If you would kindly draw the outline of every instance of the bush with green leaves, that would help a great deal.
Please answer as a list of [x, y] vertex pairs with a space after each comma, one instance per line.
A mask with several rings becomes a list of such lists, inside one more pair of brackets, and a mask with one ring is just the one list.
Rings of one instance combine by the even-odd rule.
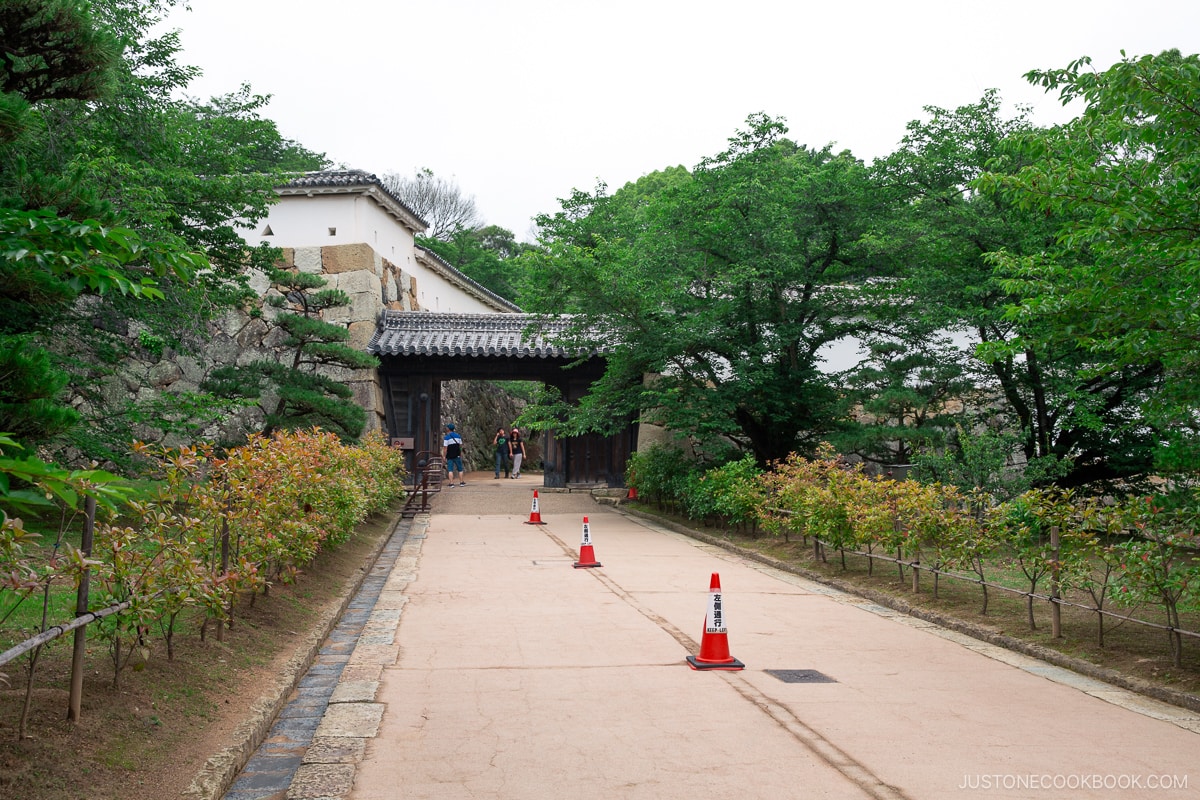
[[1164, 612], [1173, 661], [1176, 667], [1182, 666], [1182, 638], [1179, 632], [1181, 610], [1200, 607], [1200, 560], [1197, 556], [1200, 540], [1196, 533], [1196, 509], [1168, 505], [1161, 496], [1130, 499], [1123, 507], [1125, 521], [1133, 535], [1117, 547], [1121, 557], [1120, 568], [1112, 587], [1114, 597], [1120, 602], [1128, 604], [1147, 602], [1161, 606]]
[[738, 460], [732, 461], [696, 475], [685, 484], [685, 495], [684, 504], [692, 518], [716, 517], [726, 524], [742, 528], [749, 526], [756, 531], [765, 495], [759, 479], [763, 471], [757, 467], [754, 457], [749, 455]]
[[680, 446], [655, 444], [646, 449], [633, 453], [629, 460], [626, 471], [626, 483], [647, 499], [652, 500], [660, 510], [666, 507], [673, 512], [679, 510], [690, 475], [699, 469]]
[[122, 510], [122, 518], [97, 525], [93, 606], [129, 601], [130, 612], [108, 618], [97, 630], [110, 647], [115, 677], [140, 653], [145, 653], [148, 630], [160, 627], [170, 655], [179, 614], [189, 608], [202, 609], [204, 619], [230, 620], [236, 598], [268, 590], [272, 581], [289, 581], [321, 551], [346, 540], [368, 515], [382, 510], [403, 491], [403, 455], [375, 434], [358, 446], [343, 444], [335, 434], [314, 430], [251, 436], [246, 445], [218, 455], [211, 446], [175, 448], [135, 446], [155, 482], [150, 490]]

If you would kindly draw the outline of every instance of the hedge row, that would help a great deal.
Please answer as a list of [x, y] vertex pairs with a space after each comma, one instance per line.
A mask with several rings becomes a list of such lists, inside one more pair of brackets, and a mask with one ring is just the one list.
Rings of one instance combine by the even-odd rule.
[[1200, 565], [1196, 498], [1134, 497], [1118, 501], [1038, 488], [1001, 504], [983, 493], [964, 494], [952, 486], [870, 477], [825, 445], [812, 460], [794, 455], [763, 472], [748, 458], [704, 469], [675, 448], [654, 447], [634, 455], [627, 478], [640, 497], [688, 517], [783, 535], [811, 536], [845, 555], [845, 551], [886, 554], [900, 563], [928, 570], [969, 572], [981, 587], [986, 614], [990, 577], [1001, 563], [1016, 565], [1026, 580], [1030, 626], [1038, 591], [1072, 592], [1087, 599], [1098, 620], [1102, 645], [1105, 603], [1150, 604], [1162, 610], [1175, 664], [1182, 662], [1181, 612], [1200, 609]]
[[206, 620], [230, 621], [237, 597], [267, 590], [273, 581], [288, 581], [323, 549], [344, 541], [369, 515], [386, 509], [403, 491], [403, 454], [387, 446], [382, 437], [367, 437], [359, 446], [346, 446], [333, 434], [314, 430], [253, 437], [244, 446], [219, 454], [210, 446], [169, 449], [135, 446], [147, 469], [147, 479], [134, 483], [97, 470], [67, 472], [32, 460], [0, 462], [0, 508], [34, 510], [49, 503], [72, 512], [98, 500], [93, 547], [85, 555], [63, 535], [74, 523], [64, 523], [54, 547], [30, 547], [36, 538], [11, 511], [0, 522], [0, 610], [7, 616], [17, 604], [36, 593], [76, 584], [87, 569], [90, 586], [88, 605], [91, 610], [129, 601], [130, 611], [107, 618], [98, 628], [109, 641], [116, 673], [143, 647], [148, 630], [161, 629], [171, 656], [176, 621], [185, 609], [202, 608]]

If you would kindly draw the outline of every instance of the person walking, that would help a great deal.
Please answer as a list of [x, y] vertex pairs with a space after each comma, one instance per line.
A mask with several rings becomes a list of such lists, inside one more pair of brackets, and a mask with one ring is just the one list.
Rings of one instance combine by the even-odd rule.
[[511, 431], [509, 438], [509, 450], [512, 461], [512, 479], [518, 479], [520, 475], [523, 460], [526, 454], [523, 438], [518, 428], [514, 427]]
[[455, 486], [454, 475], [457, 470], [459, 478], [458, 486], [466, 486], [462, 454], [463, 439], [456, 431], [454, 423], [447, 423], [445, 427], [445, 433], [443, 443], [443, 454], [449, 478], [448, 488]]
[[495, 460], [495, 474], [494, 479], [499, 479], [501, 470], [503, 470], [505, 479], [509, 478], [510, 466], [510, 456], [508, 444], [508, 438], [504, 427], [499, 427], [495, 435], [493, 441]]

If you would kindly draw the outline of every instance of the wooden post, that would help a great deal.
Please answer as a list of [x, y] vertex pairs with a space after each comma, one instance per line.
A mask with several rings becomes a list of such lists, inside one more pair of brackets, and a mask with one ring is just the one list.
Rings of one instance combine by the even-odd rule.
[[1052, 638], [1062, 638], [1061, 623], [1061, 604], [1057, 601], [1061, 598], [1060, 589], [1060, 574], [1059, 559], [1060, 555], [1059, 526], [1050, 526], [1050, 540], [1052, 560], [1050, 586], [1052, 633]]
[[[228, 576], [229, 562], [229, 530], [228, 519], [231, 512], [231, 499], [227, 493], [224, 513], [222, 517], [221, 550], [221, 573], [222, 577]], [[225, 616], [220, 616], [217, 620], [216, 637], [218, 642], [224, 642]], [[232, 607], [228, 610], [231, 616]]]
[[[68, 721], [76, 722], [80, 721], [84, 660], [86, 649], [86, 625], [80, 625], [74, 632], [68, 715]], [[81, 538], [80, 551], [85, 558], [90, 557], [93, 545], [96, 510], [96, 500], [89, 495], [85, 500], [85, 513], [84, 526]], [[90, 569], [84, 565], [81, 574], [76, 603], [76, 617], [88, 613], [90, 580]]]

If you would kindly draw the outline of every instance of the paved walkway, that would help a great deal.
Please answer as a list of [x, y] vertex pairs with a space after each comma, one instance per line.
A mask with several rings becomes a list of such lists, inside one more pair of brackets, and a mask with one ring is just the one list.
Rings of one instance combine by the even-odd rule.
[[[402, 525], [258, 753], [224, 796], [228, 800], [447, 798], [962, 798], [1200, 797], [1200, 716], [937, 627], [703, 543], [577, 495], [539, 490], [541, 525], [528, 525], [537, 475], [510, 482], [481, 473], [436, 499], [433, 515]], [[699, 652], [711, 574], [720, 574], [732, 655], [747, 664], [740, 672], [696, 672], [683, 659]], [[574, 569], [586, 514], [599, 569]]]

